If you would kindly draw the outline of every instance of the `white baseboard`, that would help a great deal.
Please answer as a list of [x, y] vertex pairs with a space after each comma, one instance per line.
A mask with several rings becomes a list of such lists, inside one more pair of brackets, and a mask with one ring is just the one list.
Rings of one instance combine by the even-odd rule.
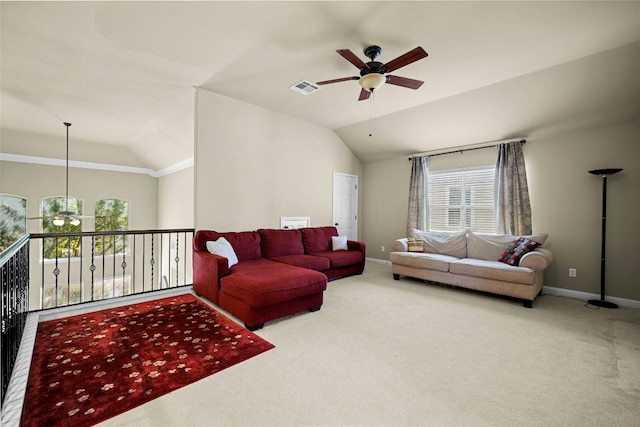
[[92, 302], [64, 307], [42, 310], [31, 313], [37, 315], [37, 323], [97, 311], [117, 307], [130, 304], [134, 304], [188, 293], [192, 293], [192, 285], [177, 287], [114, 298], [105, 299]]
[[[555, 287], [544, 286], [542, 290], [543, 294], [565, 297], [586, 301], [592, 299], [601, 299], [599, 294], [590, 293]], [[621, 306], [640, 308], [640, 301], [629, 299], [616, 297], [606, 296], [606, 300], [617, 304]]]
[[366, 257], [366, 262], [368, 262], [385, 265], [391, 265], [391, 262], [387, 260], [384, 260]]

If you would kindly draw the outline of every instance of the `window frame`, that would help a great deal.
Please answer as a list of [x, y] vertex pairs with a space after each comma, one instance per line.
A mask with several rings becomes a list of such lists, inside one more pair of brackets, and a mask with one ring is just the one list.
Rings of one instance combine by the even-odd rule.
[[12, 224], [8, 224], [15, 228], [22, 225], [21, 229], [22, 233], [17, 235], [13, 232], [6, 234], [7, 240], [5, 247], [0, 246], [0, 253], [9, 247], [22, 236], [27, 233], [27, 198], [17, 195], [6, 193], [0, 193], [0, 218], [3, 218], [2, 211], [4, 211], [5, 207], [12, 208], [9, 203], [5, 203], [5, 199], [14, 200], [18, 201], [22, 206], [17, 218], [12, 218]]
[[[40, 201], [40, 210], [41, 216], [40, 227], [43, 233], [61, 233], [59, 234], [67, 233], [82, 232], [84, 227], [84, 221], [82, 217], [84, 212], [84, 200], [76, 197], [56, 196], [43, 197]], [[70, 227], [77, 227], [77, 230], [56, 230], [51, 220], [47, 217], [51, 217], [57, 213], [44, 208], [46, 202], [59, 199], [62, 200], [63, 209], [60, 210], [68, 209], [74, 211], [81, 223], [77, 226]], [[71, 240], [79, 242], [78, 247], [78, 253], [70, 256], [61, 254], [57, 256], [57, 259], [67, 259], [71, 261], [75, 261], [83, 259], [83, 246], [81, 237], [76, 237]], [[52, 237], [45, 239], [41, 239], [40, 262], [45, 264], [56, 262], [56, 257], [48, 258], [44, 255], [46, 251], [45, 240], [56, 238]], [[51, 222], [51, 228], [45, 229], [45, 221]], [[58, 249], [62, 246], [58, 243]], [[69, 203], [73, 200], [73, 204]], [[64, 227], [68, 227], [66, 224]]]
[[[116, 231], [129, 231], [130, 209], [130, 203], [128, 200], [115, 197], [101, 198], [95, 202], [94, 209], [95, 220], [94, 223], [94, 229], [96, 233]], [[98, 218], [100, 217], [98, 209], [101, 202], [108, 200], [114, 200], [124, 202], [126, 206], [125, 212], [126, 214], [126, 228], [115, 230], [98, 230]], [[128, 256], [130, 244], [127, 236], [122, 236], [122, 249], [111, 252], [105, 254], [102, 249], [98, 251], [99, 239], [100, 236], [96, 236], [94, 240], [93, 249], [92, 247], [93, 255], [97, 258], [106, 258], [120, 256]], [[108, 236], [114, 238], [114, 240], [119, 236]], [[122, 250], [124, 248], [124, 254]], [[103, 244], [104, 240], [102, 240]]]
[[[495, 192], [494, 185], [495, 165], [484, 165], [475, 167], [446, 169], [429, 172], [427, 179], [427, 199], [428, 221], [427, 228], [431, 231], [457, 232], [468, 230], [484, 233], [496, 233], [495, 209], [494, 196]], [[451, 201], [460, 201], [452, 205]], [[456, 219], [455, 224], [451, 219]]]

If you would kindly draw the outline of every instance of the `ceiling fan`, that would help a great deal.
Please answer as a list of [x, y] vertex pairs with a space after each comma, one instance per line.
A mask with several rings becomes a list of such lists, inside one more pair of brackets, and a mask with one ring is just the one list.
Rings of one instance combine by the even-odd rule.
[[373, 92], [379, 90], [381, 86], [385, 83], [391, 84], [416, 90], [425, 82], [408, 78], [385, 74], [391, 72], [424, 58], [428, 56], [427, 52], [420, 46], [384, 64], [375, 60], [380, 54], [382, 50], [381, 47], [373, 45], [364, 49], [364, 54], [371, 60], [366, 63], [356, 56], [353, 52], [348, 49], [342, 49], [335, 51], [360, 70], [360, 76], [347, 77], [317, 82], [318, 86], [352, 80], [357, 80], [362, 88], [358, 101], [367, 100]]
[[[93, 218], [79, 215], [74, 212], [69, 210], [69, 134], [69, 128], [72, 123], [64, 122], [66, 129], [66, 184], [65, 209], [60, 211], [52, 217], [52, 223], [56, 226], [61, 227], [66, 224], [70, 224], [73, 226], [77, 226], [81, 223], [80, 218]], [[37, 219], [41, 219], [44, 217], [31, 217], [30, 220]]]

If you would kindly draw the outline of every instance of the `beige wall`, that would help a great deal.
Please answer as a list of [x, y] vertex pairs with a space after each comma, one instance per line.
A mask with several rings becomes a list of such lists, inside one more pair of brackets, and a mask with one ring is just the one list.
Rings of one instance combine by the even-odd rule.
[[[84, 211], [85, 215], [93, 215], [96, 200], [107, 198], [120, 198], [130, 202], [130, 229], [147, 229], [156, 228], [158, 223], [157, 204], [158, 195], [157, 179], [149, 175], [75, 168], [69, 168], [69, 195], [83, 200]], [[65, 167], [9, 162], [2, 161], [0, 175], [1, 181], [0, 192], [27, 197], [27, 217], [40, 217], [40, 202], [43, 197], [65, 196]], [[28, 233], [41, 233], [38, 221], [27, 221]], [[86, 218], [83, 225], [84, 231], [94, 231], [93, 219]]]
[[[405, 156], [392, 160], [365, 164], [363, 184], [364, 194], [362, 219], [363, 229], [362, 239], [365, 243], [367, 248], [367, 257], [388, 260], [388, 253], [391, 249], [391, 243], [396, 239], [406, 234], [407, 220], [407, 211], [411, 165], [407, 157]], [[385, 246], [385, 252], [381, 251], [381, 246]]]
[[[607, 294], [617, 297], [640, 300], [640, 287], [636, 286], [640, 273], [640, 225], [637, 220], [637, 213], [640, 209], [640, 130], [636, 123], [614, 127], [528, 139], [524, 149], [531, 199], [534, 232], [545, 232], [551, 234], [545, 246], [553, 250], [555, 261], [545, 273], [545, 285], [592, 293], [599, 293], [600, 279], [601, 205], [602, 179], [588, 174], [588, 170], [621, 166], [625, 171], [608, 179], [607, 252]], [[370, 257], [388, 260], [388, 251], [393, 240], [405, 235], [408, 197], [408, 187], [411, 165], [406, 156], [398, 159], [364, 165], [364, 239]], [[494, 150], [487, 149], [430, 158], [430, 167], [435, 170], [494, 162]], [[568, 268], [577, 268], [577, 278], [568, 278]], [[379, 251], [382, 245], [386, 246], [386, 253]]]
[[[364, 168], [364, 213], [363, 217], [364, 231], [367, 247], [367, 255], [372, 258], [388, 260], [388, 253], [391, 249], [391, 242], [406, 233], [407, 219], [407, 209], [409, 193], [409, 183], [411, 171], [411, 162], [408, 155], [388, 161], [384, 161], [366, 164]], [[429, 170], [441, 170], [455, 168], [463, 168], [481, 166], [495, 163], [495, 149], [482, 149], [469, 152], [448, 154], [430, 157], [429, 164]], [[382, 246], [386, 248], [382, 253]]]
[[194, 167], [189, 167], [184, 169], [162, 177], [158, 178], [158, 226], [161, 229], [174, 228], [193, 228], [194, 220], [193, 216], [194, 196]]
[[[362, 176], [362, 165], [332, 130], [204, 90], [198, 89], [197, 94], [195, 168], [195, 224], [197, 229], [213, 229], [221, 231], [237, 231], [261, 228], [279, 228], [280, 216], [310, 216], [312, 226], [330, 225], [332, 221], [332, 189], [333, 171]], [[363, 200], [361, 189], [359, 200]]]
[[[142, 173], [123, 172], [76, 168], [71, 166], [69, 176], [69, 195], [84, 200], [85, 214], [90, 215], [94, 208], [96, 200], [109, 197], [121, 198], [129, 201], [132, 210], [129, 229], [182, 228], [193, 227], [193, 166], [158, 178]], [[0, 192], [20, 195], [28, 198], [28, 216], [40, 216], [39, 205], [41, 197], [65, 196], [65, 171], [63, 167], [9, 162], [1, 162]], [[66, 151], [65, 128], [61, 122], [60, 137], [54, 137], [2, 129], [2, 153], [64, 160]], [[127, 146], [117, 146], [79, 140], [73, 137], [73, 124], [70, 128], [70, 160], [77, 161], [132, 167], [151, 172], [142, 160], [136, 157]], [[36, 221], [29, 221], [29, 232], [39, 232]], [[93, 231], [93, 220], [86, 219], [84, 231]]]
[[[625, 169], [620, 174], [608, 178], [607, 229], [607, 272], [606, 289], [608, 295], [631, 299], [640, 300], [640, 289], [637, 285], [640, 269], [640, 225], [637, 214], [640, 207], [640, 129], [636, 124], [560, 135], [532, 141], [525, 153], [530, 184], [534, 226], [536, 231], [544, 231], [550, 234], [548, 246], [554, 252], [556, 259], [546, 276], [548, 285], [586, 292], [600, 293], [601, 212], [602, 200], [602, 178], [589, 174], [588, 170], [617, 167]], [[568, 278], [568, 268], [577, 268], [577, 278]]]
[[[103, 198], [120, 198], [129, 201], [129, 230], [141, 230], [175, 228], [193, 228], [193, 168], [188, 168], [160, 178], [156, 178], [145, 174], [69, 168], [69, 195], [83, 200], [85, 215], [93, 215], [96, 201]], [[64, 167], [18, 163], [2, 161], [0, 165], [0, 192], [27, 197], [27, 217], [36, 217], [40, 215], [40, 202], [43, 197], [64, 196], [65, 174]], [[162, 237], [162, 254], [169, 254], [158, 259], [156, 278], [161, 272], [174, 284], [176, 279], [175, 267], [171, 261], [175, 258], [175, 235]], [[31, 269], [33, 279], [30, 294], [30, 308], [40, 309], [40, 285], [42, 266], [38, 252], [42, 247], [32, 244]], [[188, 235], [186, 242], [180, 237], [180, 249], [177, 255], [186, 262], [180, 268], [186, 268], [186, 282], [191, 282], [190, 239]], [[128, 255], [129, 274], [136, 274], [136, 283], [143, 283], [143, 256], [138, 252], [138, 261]], [[110, 277], [113, 258], [107, 257], [106, 270], [101, 262], [97, 262], [96, 278]], [[40, 221], [30, 219], [27, 223], [29, 233], [41, 233]], [[85, 292], [90, 293], [89, 262], [87, 257], [84, 266]], [[84, 218], [83, 231], [94, 231], [94, 218]], [[74, 259], [71, 274], [72, 282], [80, 281], [78, 265]], [[49, 273], [53, 268], [46, 266], [45, 280], [52, 285], [53, 276]], [[59, 264], [63, 273], [61, 277], [66, 277], [65, 262]], [[149, 270], [147, 270], [146, 284], [150, 283]], [[184, 278], [184, 272], [180, 269], [180, 281]], [[149, 242], [145, 253], [149, 256]], [[132, 266], [137, 263], [138, 268]]]

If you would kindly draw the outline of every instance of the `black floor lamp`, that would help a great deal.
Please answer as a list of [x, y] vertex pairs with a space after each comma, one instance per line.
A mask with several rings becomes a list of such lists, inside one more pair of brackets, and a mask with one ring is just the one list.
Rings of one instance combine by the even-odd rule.
[[606, 236], [606, 216], [607, 194], [607, 176], [615, 174], [623, 170], [620, 168], [613, 168], [611, 169], [601, 169], [588, 171], [592, 174], [602, 176], [603, 180], [602, 211], [602, 230], [601, 253], [601, 272], [600, 276], [601, 282], [601, 291], [600, 300], [588, 300], [588, 303], [599, 307], [610, 308], [618, 308], [617, 304], [605, 300], [605, 268]]

